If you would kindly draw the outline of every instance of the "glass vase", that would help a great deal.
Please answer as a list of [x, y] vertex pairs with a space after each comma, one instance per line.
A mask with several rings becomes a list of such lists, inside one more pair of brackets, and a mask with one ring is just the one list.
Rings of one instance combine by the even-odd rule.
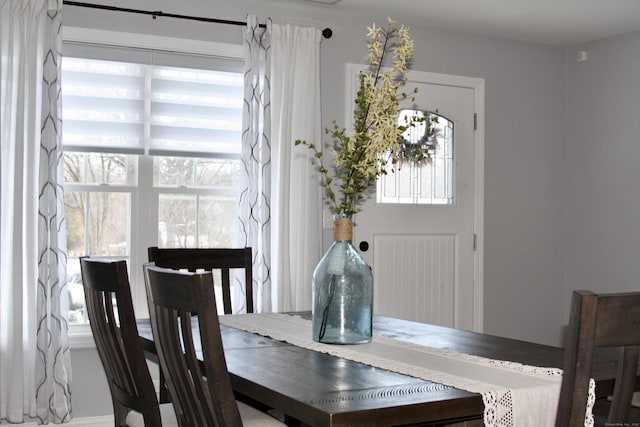
[[334, 219], [334, 241], [317, 266], [313, 274], [312, 332], [314, 341], [331, 344], [358, 344], [370, 342], [372, 331], [373, 280], [371, 268], [352, 243], [353, 222], [350, 215], [336, 215]]

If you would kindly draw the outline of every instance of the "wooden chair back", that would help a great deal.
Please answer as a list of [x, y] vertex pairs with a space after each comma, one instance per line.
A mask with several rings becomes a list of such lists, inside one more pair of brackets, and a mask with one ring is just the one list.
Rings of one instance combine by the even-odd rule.
[[194, 273], [201, 269], [205, 271], [220, 270], [223, 301], [223, 313], [232, 314], [230, 273], [230, 269], [244, 269], [246, 313], [254, 313], [253, 297], [252, 252], [251, 247], [241, 248], [168, 248], [148, 247], [148, 259], [157, 266], [172, 269], [185, 269]]
[[129, 411], [134, 410], [142, 414], [145, 426], [162, 426], [157, 395], [145, 359], [139, 339], [131, 296], [126, 261], [105, 261], [82, 257], [80, 261], [87, 311], [97, 350], [106, 374], [112, 401], [116, 426], [127, 426], [126, 418]]
[[[216, 307], [212, 272], [194, 273], [161, 268], [148, 264], [144, 267], [152, 328], [161, 367], [164, 373], [172, 402], [181, 426], [203, 427], [216, 426], [242, 426], [239, 410], [235, 399], [226, 365]], [[199, 334], [193, 335], [192, 323], [198, 324]], [[198, 359], [202, 356], [203, 364]]]
[[608, 418], [608, 425], [630, 425], [632, 398], [636, 383], [638, 368], [638, 352], [640, 344], [640, 293], [596, 294], [589, 291], [574, 291], [573, 293], [563, 367], [563, 375], [556, 423], [557, 427], [578, 426], [584, 425], [594, 348], [599, 347], [618, 347], [618, 366]]

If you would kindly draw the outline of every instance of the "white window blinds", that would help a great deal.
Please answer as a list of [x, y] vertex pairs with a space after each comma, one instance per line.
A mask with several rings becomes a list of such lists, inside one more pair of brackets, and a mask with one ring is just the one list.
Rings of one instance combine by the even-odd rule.
[[64, 43], [62, 71], [64, 150], [142, 154], [198, 157], [239, 158], [241, 143], [243, 84], [242, 61], [237, 59], [173, 53], [154, 50], [125, 48], [73, 43]]

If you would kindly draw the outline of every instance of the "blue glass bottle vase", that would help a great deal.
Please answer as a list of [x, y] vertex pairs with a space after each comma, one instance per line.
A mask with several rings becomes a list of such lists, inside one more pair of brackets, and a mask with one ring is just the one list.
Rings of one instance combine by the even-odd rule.
[[334, 241], [313, 272], [312, 337], [314, 341], [331, 344], [360, 344], [370, 342], [372, 331], [373, 280], [371, 268], [351, 242], [353, 226], [351, 215], [336, 215], [334, 219]]

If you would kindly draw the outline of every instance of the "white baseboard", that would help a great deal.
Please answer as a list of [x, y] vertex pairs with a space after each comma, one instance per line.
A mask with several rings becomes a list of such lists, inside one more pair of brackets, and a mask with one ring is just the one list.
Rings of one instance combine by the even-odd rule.
[[85, 417], [81, 417], [72, 419], [68, 426], [87, 427], [91, 426], [94, 427], [112, 427], [114, 423], [114, 419], [112, 415], [106, 415], [108, 416]]
[[[84, 417], [77, 417], [72, 419], [69, 423], [65, 423], [64, 426], [77, 427], [113, 427], [114, 423], [113, 415], [106, 415], [108, 416]], [[29, 423], [21, 424], [21, 427], [40, 427], [37, 423], [33, 422], [34, 423]]]

